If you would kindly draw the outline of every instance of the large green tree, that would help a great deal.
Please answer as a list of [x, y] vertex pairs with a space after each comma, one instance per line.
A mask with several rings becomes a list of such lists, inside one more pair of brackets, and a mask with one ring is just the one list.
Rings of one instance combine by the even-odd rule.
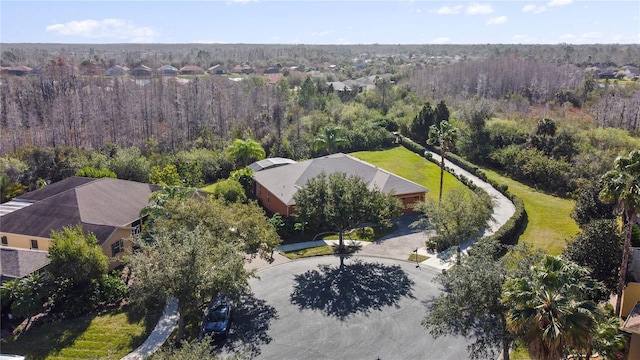
[[426, 243], [427, 249], [443, 251], [453, 246], [457, 246], [478, 236], [487, 228], [489, 222], [492, 218], [492, 211], [493, 201], [487, 193], [482, 191], [474, 192], [466, 188], [454, 189], [447, 193], [443, 201], [437, 201], [428, 197], [423, 203], [419, 203], [415, 209], [425, 215], [416, 223], [426, 226], [427, 231], [435, 230], [437, 235], [428, 237]]
[[73, 284], [84, 285], [106, 273], [108, 269], [108, 263], [107, 258], [98, 244], [97, 238], [91, 233], [85, 234], [80, 226], [76, 226], [66, 227], [59, 231], [52, 231], [51, 237], [52, 239], [48, 250], [49, 256], [51, 262], [47, 269], [55, 278], [62, 278], [70, 280]]
[[308, 180], [304, 187], [293, 196], [296, 204], [295, 215], [298, 220], [336, 231], [339, 235], [339, 248], [344, 249], [343, 235], [345, 231], [355, 228], [366, 223], [387, 224], [391, 218], [400, 214], [401, 202], [391, 194], [385, 194], [379, 188], [368, 189], [367, 184], [358, 176], [354, 175], [349, 177], [345, 174], [338, 172], [327, 175], [323, 172], [314, 178]]
[[526, 274], [533, 263], [537, 262], [541, 255], [525, 246], [519, 246], [509, 251], [505, 257], [501, 257], [501, 245], [494, 240], [484, 239], [474, 245], [467, 256], [462, 257], [459, 263], [438, 275], [435, 280], [442, 287], [443, 292], [429, 303], [428, 312], [422, 323], [434, 337], [452, 334], [464, 336], [475, 340], [468, 348], [471, 359], [487, 358], [496, 359], [499, 352], [503, 354], [503, 360], [509, 360], [509, 349], [515, 337], [508, 331], [506, 317], [508, 307], [501, 301], [504, 282], [510, 277]]
[[250, 139], [243, 140], [241, 139], [235, 139], [231, 145], [227, 148], [227, 152], [236, 162], [240, 167], [244, 167], [248, 165], [251, 160], [260, 160], [265, 159], [266, 153], [260, 144], [254, 140]]
[[78, 224], [78, 226], [66, 227], [59, 231], [52, 231], [52, 240], [48, 249], [49, 257], [51, 261], [47, 268], [55, 284], [55, 291], [53, 295], [54, 302], [59, 311], [74, 315], [90, 310], [94, 305], [94, 300], [95, 293], [100, 291], [98, 286], [108, 270], [108, 261], [100, 246], [96, 237], [91, 233], [85, 234]]
[[187, 324], [196, 324], [199, 320], [203, 307], [213, 297], [221, 293], [236, 296], [247, 290], [248, 277], [254, 274], [244, 267], [246, 258], [259, 255], [266, 259], [280, 242], [278, 235], [260, 207], [256, 204], [228, 203], [212, 198], [175, 198], [164, 203], [161, 215], [155, 219], [151, 232], [153, 236], [151, 240], [137, 242], [141, 249], [132, 256], [131, 263], [135, 281], [132, 287], [132, 297], [138, 304], [148, 304], [150, 300], [167, 300], [174, 297], [178, 300], [180, 311], [177, 341], [181, 341]]
[[590, 296], [597, 291], [598, 284], [589, 277], [589, 270], [561, 257], [546, 255], [539, 264], [533, 267], [530, 274], [509, 279], [504, 284], [502, 303], [509, 309], [507, 313], [507, 328], [522, 341], [532, 359], [543, 360], [555, 360], [563, 358], [572, 353], [581, 353], [590, 356], [593, 350], [593, 340], [599, 309], [594, 301], [590, 300]]
[[436, 145], [440, 147], [440, 154], [441, 158], [440, 165], [440, 177], [439, 198], [440, 202], [442, 200], [443, 186], [443, 180], [445, 168], [445, 162], [446, 152], [450, 151], [455, 145], [458, 135], [458, 129], [447, 121], [441, 121], [438, 126], [432, 125], [429, 129], [427, 144], [430, 145]]
[[627, 156], [620, 156], [615, 160], [613, 169], [609, 171], [602, 177], [603, 187], [600, 193], [600, 199], [607, 203], [615, 203], [616, 205], [614, 209], [615, 213], [622, 216], [625, 230], [625, 239], [620, 270], [615, 311], [619, 316], [620, 312], [622, 294], [626, 281], [626, 276], [630, 252], [633, 224], [640, 221], [640, 150], [634, 150]]
[[563, 253], [568, 259], [591, 270], [591, 277], [599, 281], [603, 284], [603, 290], [599, 295], [598, 300], [605, 301], [609, 299], [610, 295], [616, 292], [619, 277], [620, 261], [623, 251], [624, 237], [616, 221], [612, 219], [602, 219], [600, 220], [594, 220], [582, 226], [581, 232], [574, 237], [567, 245]]

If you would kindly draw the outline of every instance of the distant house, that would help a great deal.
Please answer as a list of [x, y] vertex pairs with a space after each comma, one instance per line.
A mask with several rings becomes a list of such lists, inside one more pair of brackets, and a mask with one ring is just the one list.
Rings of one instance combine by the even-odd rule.
[[22, 76], [30, 74], [33, 69], [29, 67], [23, 65], [19, 65], [11, 68], [8, 71], [9, 75]]
[[156, 71], [158, 75], [165, 76], [176, 76], [180, 73], [179, 69], [176, 68], [170, 65], [166, 65], [159, 67]]
[[227, 73], [227, 70], [220, 64], [216, 64], [208, 69], [207, 72], [212, 75], [222, 75]]
[[184, 75], [200, 75], [205, 73], [204, 69], [198, 66], [194, 65], [187, 65], [180, 68], [180, 73]]
[[243, 66], [239, 64], [235, 65], [232, 69], [232, 73], [236, 73], [238, 74], [242, 73], [243, 69]]
[[150, 77], [152, 74], [152, 69], [149, 67], [144, 65], [140, 65], [130, 71], [131, 75], [137, 77]]
[[123, 76], [128, 74], [129, 72], [129, 68], [122, 66], [118, 65], [114, 65], [106, 70], [105, 73], [106, 76]]
[[332, 88], [335, 93], [349, 92], [352, 90], [351, 87], [344, 83], [339, 81], [334, 81], [336, 82], [328, 82], [327, 85], [331, 88]]
[[242, 67], [242, 71], [240, 71], [244, 74], [251, 74], [255, 73], [255, 69], [248, 65], [243, 65]]
[[[97, 179], [80, 177], [71, 177], [35, 191], [24, 194], [8, 203], [0, 205], [0, 220], [2, 224], [0, 231], [3, 249], [14, 249], [16, 255], [25, 250], [40, 251], [48, 251], [51, 240], [51, 230], [59, 231], [66, 227], [80, 225], [85, 233], [92, 233], [97, 237], [99, 245], [109, 260], [110, 269], [120, 265], [125, 249], [131, 249], [130, 237], [140, 232], [142, 223], [140, 212], [148, 203], [149, 195], [153, 192], [159, 190], [159, 186], [118, 179], [106, 178]], [[26, 257], [35, 255], [26, 252]]]
[[268, 67], [268, 68], [264, 70], [264, 74], [276, 74], [280, 72], [280, 70], [276, 67]]
[[640, 68], [633, 66], [628, 65], [621, 67], [617, 74], [621, 74], [625, 79], [638, 80], [640, 77]]
[[[284, 216], [291, 216], [295, 210], [295, 203], [294, 196], [300, 188], [304, 187], [308, 181], [323, 172], [330, 174], [338, 172], [344, 173], [348, 176], [357, 175], [372, 189], [376, 187], [385, 193], [393, 193], [395, 197], [401, 200], [404, 206], [403, 214], [413, 213], [413, 204], [419, 201], [424, 201], [427, 189], [420, 185], [393, 174], [346, 154], [339, 153], [323, 157], [295, 163], [286, 163], [279, 166], [269, 166], [261, 170], [254, 172], [253, 177], [255, 188], [255, 194], [265, 208], [271, 212], [280, 214]], [[251, 167], [258, 167], [255, 162]]]

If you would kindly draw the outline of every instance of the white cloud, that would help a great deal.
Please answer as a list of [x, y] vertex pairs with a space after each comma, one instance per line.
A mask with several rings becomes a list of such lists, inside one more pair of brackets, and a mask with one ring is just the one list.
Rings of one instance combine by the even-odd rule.
[[442, 7], [437, 10], [437, 13], [441, 15], [454, 15], [459, 14], [462, 9], [462, 5], [457, 5], [452, 7], [444, 6]]
[[572, 4], [573, 0], [552, 0], [547, 3], [548, 6], [560, 6]]
[[497, 25], [506, 23], [508, 20], [509, 19], [505, 16], [498, 16], [500, 17], [495, 17], [490, 19], [485, 23], [488, 25]]
[[92, 39], [96, 39], [101, 38], [129, 42], [153, 42], [156, 34], [156, 31], [149, 27], [143, 27], [137, 26], [130, 21], [118, 19], [109, 19], [99, 20], [87, 19], [89, 20], [73, 21], [51, 25], [45, 28], [46, 31], [56, 33], [61, 36], [75, 36]]
[[465, 8], [465, 13], [469, 15], [488, 14], [495, 12], [490, 4], [483, 4], [473, 3], [469, 5]]
[[544, 6], [530, 5], [525, 5], [522, 10], [523, 12], [527, 13], [532, 12], [530, 13], [538, 14], [544, 12], [546, 9], [546, 7]]
[[439, 37], [432, 40], [431, 41], [432, 44], [442, 44], [447, 43], [451, 41], [451, 39], [447, 37]]

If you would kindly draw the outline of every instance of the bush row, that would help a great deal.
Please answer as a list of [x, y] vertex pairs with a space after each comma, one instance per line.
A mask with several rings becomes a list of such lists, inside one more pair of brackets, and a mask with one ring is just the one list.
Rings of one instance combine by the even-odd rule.
[[[516, 244], [519, 237], [525, 229], [528, 222], [528, 217], [522, 200], [509, 192], [507, 185], [497, 183], [488, 179], [486, 175], [479, 167], [452, 153], [447, 153], [447, 159], [454, 163], [475, 176], [489, 183], [496, 189], [512, 201], [515, 206], [515, 212], [513, 216], [490, 237], [505, 245], [512, 245]], [[400, 143], [407, 149], [424, 157], [428, 160], [437, 163], [425, 147], [402, 135], [397, 135]], [[473, 190], [475, 187], [466, 177], [455, 175], [461, 182]], [[438, 147], [433, 147], [433, 150], [438, 151]]]

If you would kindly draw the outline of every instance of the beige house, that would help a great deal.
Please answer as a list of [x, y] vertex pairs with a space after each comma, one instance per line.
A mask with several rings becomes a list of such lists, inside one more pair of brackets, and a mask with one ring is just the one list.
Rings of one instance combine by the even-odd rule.
[[[0, 227], [1, 247], [3, 259], [11, 251], [18, 264], [24, 263], [23, 258], [33, 258], [33, 252], [46, 252], [50, 244], [51, 230], [58, 231], [70, 226], [80, 225], [85, 233], [92, 233], [97, 237], [99, 244], [109, 259], [110, 269], [120, 265], [122, 256], [127, 248], [131, 248], [130, 238], [141, 231], [140, 211], [148, 204], [150, 194], [160, 189], [158, 186], [130, 181], [108, 178], [97, 178], [71, 177], [35, 191], [27, 193], [11, 201], [0, 206]], [[23, 275], [14, 269], [5, 269], [5, 265], [10, 266], [3, 261], [1, 274], [14, 276]]]
[[295, 203], [294, 196], [299, 189], [306, 185], [307, 181], [323, 172], [327, 174], [338, 172], [344, 173], [348, 176], [357, 175], [366, 183], [370, 189], [377, 188], [386, 193], [392, 193], [397, 198], [401, 200], [404, 206], [403, 214], [413, 213], [412, 206], [419, 201], [424, 201], [427, 188], [379, 168], [349, 155], [338, 153], [319, 158], [298, 162], [286, 159], [265, 159], [250, 165], [254, 172], [253, 177], [255, 188], [255, 194], [265, 208], [273, 213], [278, 213], [284, 216], [291, 216], [295, 209]]

